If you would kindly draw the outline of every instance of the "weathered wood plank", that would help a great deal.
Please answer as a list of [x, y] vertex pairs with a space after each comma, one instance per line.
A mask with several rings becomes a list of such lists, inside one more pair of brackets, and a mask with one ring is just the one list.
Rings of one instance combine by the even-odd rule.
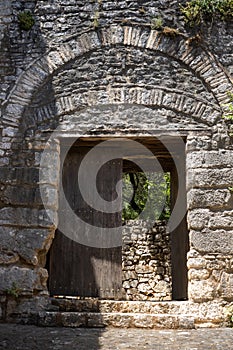
[[[84, 297], [119, 298], [121, 294], [122, 282], [122, 252], [121, 247], [111, 248], [95, 248], [86, 246], [73, 241], [57, 230], [51, 250], [49, 288], [51, 294], [56, 295], [74, 295]], [[63, 174], [62, 178], [64, 191], [67, 199], [71, 207], [80, 218], [92, 225], [107, 228], [116, 227], [121, 226], [121, 211], [114, 213], [105, 213], [92, 209], [83, 199], [78, 184], [78, 169], [87, 149], [74, 149], [73, 147], [67, 156], [64, 165]], [[109, 206], [116, 197], [115, 185], [121, 179], [122, 173], [122, 160], [118, 159], [106, 163], [101, 169], [97, 177], [97, 187], [100, 194], [105, 200], [109, 201]], [[102, 156], [100, 152], [95, 162], [102, 162]], [[83, 234], [88, 235], [88, 226]], [[86, 174], [86, 180], [88, 183], [88, 174]]]

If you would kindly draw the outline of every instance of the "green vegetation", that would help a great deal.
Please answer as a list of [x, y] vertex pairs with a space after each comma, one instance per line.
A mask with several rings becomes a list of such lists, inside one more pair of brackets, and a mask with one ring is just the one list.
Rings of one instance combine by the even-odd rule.
[[233, 120], [233, 92], [229, 91], [227, 92], [229, 99], [230, 103], [225, 104], [222, 106], [224, 110], [223, 118], [227, 120]]
[[98, 28], [99, 24], [99, 19], [100, 15], [99, 11], [95, 11], [93, 21], [93, 26], [95, 29]]
[[[161, 220], [165, 220], [169, 218], [170, 214], [170, 173], [161, 174], [157, 173], [150, 174], [149, 179], [148, 179], [146, 174], [141, 172], [137, 172], [135, 173], [125, 173], [123, 176], [123, 206], [122, 217], [123, 221], [125, 220], [136, 219], [143, 210], [147, 203], [147, 210], [141, 216], [142, 219]], [[165, 204], [162, 213], [159, 210], [164, 201], [165, 198]]]
[[7, 289], [6, 294], [14, 297], [17, 298], [19, 297], [20, 290], [17, 286], [15, 282], [13, 282], [11, 288]]
[[35, 21], [30, 11], [25, 11], [18, 14], [18, 20], [20, 29], [27, 31], [29, 31], [33, 26], [35, 22]]
[[187, 2], [185, 6], [181, 6], [181, 11], [185, 18], [186, 23], [192, 26], [200, 24], [207, 21], [213, 21], [214, 18], [219, 18], [222, 20], [227, 20], [233, 17], [233, 0], [192, 0]]
[[227, 319], [227, 323], [228, 322], [230, 327], [233, 327], [233, 304], [228, 306], [225, 309], [225, 315]]
[[151, 29], [154, 30], [162, 29], [163, 25], [163, 21], [162, 17], [153, 17], [151, 20]]
[[165, 35], [169, 36], [173, 36], [180, 35], [181, 34], [178, 29], [166, 26], [164, 26], [164, 23], [162, 17], [154, 17], [151, 19], [151, 23], [150, 26], [152, 30], [156, 30], [160, 31]]
[[97, 1], [95, 0], [96, 6], [94, 12], [92, 16], [92, 25], [91, 23], [92, 28], [96, 29], [98, 28], [100, 24], [99, 21], [101, 14], [103, 2], [103, 0], [97, 0]]

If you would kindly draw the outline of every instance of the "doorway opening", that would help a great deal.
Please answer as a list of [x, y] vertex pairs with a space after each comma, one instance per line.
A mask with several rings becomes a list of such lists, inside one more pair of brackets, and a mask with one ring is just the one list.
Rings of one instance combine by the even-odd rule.
[[[74, 212], [83, 220], [92, 225], [105, 228], [122, 227], [122, 247], [98, 248], [83, 245], [70, 239], [63, 233], [57, 230], [48, 258], [48, 267], [49, 273], [48, 288], [51, 296], [72, 296], [80, 298], [92, 297], [101, 299], [128, 300], [187, 300], [187, 271], [186, 256], [188, 249], [188, 232], [185, 216], [172, 232], [167, 231], [167, 224], [172, 210], [177, 200], [179, 200], [178, 191], [182, 192], [183, 200], [186, 196], [185, 181], [185, 147], [177, 146], [175, 137], [167, 138], [166, 143], [174, 144], [174, 152], [170, 152], [159, 139], [147, 137], [132, 139], [148, 148], [159, 161], [162, 167], [163, 174], [155, 173], [150, 168], [150, 160], [146, 172], [135, 164], [135, 159], [116, 158], [109, 161], [102, 166], [96, 179], [96, 186], [100, 195], [111, 204], [120, 193], [123, 203], [123, 209], [113, 213], [104, 213], [90, 207], [83, 198], [78, 183], [78, 170], [83, 159], [88, 152], [107, 138], [87, 138], [79, 139], [72, 147], [67, 154], [64, 163], [61, 181], [66, 198]], [[154, 224], [148, 229], [148, 217], [141, 215], [147, 201], [158, 199], [165, 193], [166, 198], [161, 214], [153, 213]], [[148, 182], [147, 173], [151, 174], [154, 179], [162, 176], [164, 181], [159, 183], [159, 187], [150, 188], [156, 181]], [[130, 200], [126, 203], [125, 196], [129, 195], [129, 187], [133, 188]], [[116, 191], [116, 184], [123, 179], [121, 189]], [[101, 152], [95, 162], [101, 161]], [[66, 148], [65, 140], [62, 144], [62, 149]], [[82, 233], [88, 236], [88, 231]], [[142, 157], [139, 150], [138, 157]], [[60, 206], [59, 211], [63, 210]]]
[[[126, 300], [153, 300], [157, 301], [172, 300], [172, 281], [171, 258], [171, 239], [170, 234], [167, 229], [167, 223], [170, 217], [171, 209], [170, 183], [171, 179], [170, 172], [161, 172], [145, 173], [137, 171], [132, 165], [126, 167], [127, 171], [123, 173], [123, 183], [122, 198], [123, 202], [122, 219], [123, 223], [122, 238], [122, 284], [124, 296]], [[146, 204], [148, 209], [144, 212]], [[164, 205], [160, 208], [160, 202]]]

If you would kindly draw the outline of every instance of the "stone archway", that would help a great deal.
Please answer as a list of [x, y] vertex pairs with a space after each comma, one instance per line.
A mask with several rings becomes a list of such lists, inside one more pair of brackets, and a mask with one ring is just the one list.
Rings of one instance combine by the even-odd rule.
[[113, 26], [109, 28], [101, 30], [99, 35], [95, 32], [91, 32], [69, 40], [57, 50], [49, 50], [44, 56], [32, 63], [26, 71], [19, 78], [16, 84], [4, 104], [6, 106], [3, 118], [3, 123], [4, 127], [11, 126], [17, 129], [19, 121], [25, 108], [30, 102], [31, 98], [35, 92], [43, 83], [49, 77], [68, 63], [77, 58], [100, 47], [105, 48], [114, 45], [122, 45], [142, 48], [165, 54], [185, 64], [203, 80], [212, 92], [219, 104], [230, 102], [226, 92], [231, 89], [231, 82], [229, 77], [219, 63], [211, 53], [195, 46], [188, 46], [187, 41], [181, 36], [176, 37], [175, 39], [164, 35], [154, 30], [149, 32], [143, 29], [130, 27]]
[[[191, 230], [191, 251], [189, 255], [189, 264], [191, 278], [189, 296], [194, 302], [208, 302], [220, 298], [227, 300], [231, 299], [226, 284], [232, 279], [226, 254], [230, 254], [231, 240], [228, 224], [231, 213], [228, 208], [230, 195], [228, 187], [232, 184], [231, 161], [231, 151], [225, 151], [229, 158], [227, 163], [222, 157], [218, 149], [219, 144], [223, 145], [227, 135], [221, 135], [221, 104], [230, 102], [226, 91], [231, 89], [231, 81], [227, 74], [211, 53], [197, 46], [189, 46], [184, 37], [170, 38], [156, 31], [148, 31], [140, 28], [113, 26], [113, 27], [67, 39], [66, 43], [57, 49], [51, 49], [44, 56], [32, 63], [22, 75], [4, 103], [2, 123], [4, 135], [15, 140], [21, 122], [24, 118], [25, 109], [29, 106], [33, 97], [39, 89], [44, 87], [51, 78], [81, 57], [94, 53], [95, 49], [107, 50], [110, 46], [117, 50], [120, 46], [125, 48], [135, 47], [168, 56], [181, 63], [200, 79], [213, 97], [213, 103], [205, 102], [200, 96], [159, 87], [138, 85], [106, 89], [105, 100], [101, 102], [98, 89], [90, 93], [80, 94], [79, 98], [87, 108], [98, 107], [103, 118], [98, 125], [100, 135], [107, 132], [103, 125], [109, 116], [102, 114], [105, 107], [110, 105], [114, 115], [126, 103], [131, 110], [133, 104], [143, 107], [145, 117], [139, 120], [135, 116], [128, 131], [123, 134], [124, 124], [127, 113], [120, 118], [121, 125], [118, 129], [115, 120], [110, 125], [113, 132], [117, 131], [120, 135], [136, 135], [141, 132], [147, 132], [152, 120], [155, 127], [159, 125], [159, 119], [162, 115], [165, 121], [167, 117], [161, 110], [180, 115], [181, 124], [185, 118], [196, 121], [197, 129], [186, 130], [182, 128], [188, 139], [187, 146], [188, 158], [187, 167], [189, 171], [188, 181], [189, 201], [189, 223]], [[46, 211], [41, 208], [41, 201], [38, 205], [39, 209], [30, 207], [30, 198], [26, 198], [24, 207], [16, 200], [14, 208], [9, 206], [1, 210], [1, 224], [5, 226], [20, 224], [20, 231], [22, 227], [44, 228], [41, 233], [44, 238], [39, 246], [34, 247], [34, 251], [43, 251], [43, 258], [51, 243], [55, 225], [47, 219]], [[62, 135], [78, 136], [95, 124], [96, 120], [85, 113], [75, 103], [72, 95], [51, 102], [56, 105], [56, 117], [67, 122], [62, 125]], [[11, 273], [15, 278], [15, 270], [22, 273], [17, 281], [27, 276], [31, 276], [29, 289], [32, 294], [34, 290], [46, 292], [46, 270], [37, 266], [38, 262], [34, 256], [27, 258], [25, 252], [20, 252], [21, 256], [25, 256], [33, 267], [13, 267]], [[45, 187], [50, 202], [51, 214], [56, 218], [57, 210], [57, 198], [58, 174], [51, 172]], [[212, 266], [210, 252], [221, 255], [220, 260], [224, 260], [226, 270], [221, 275], [217, 275], [213, 267], [205, 270], [206, 266]], [[28, 149], [36, 150], [38, 154], [45, 149], [46, 137], [42, 140], [43, 132], [39, 132], [37, 138], [31, 140]], [[54, 110], [47, 104], [35, 109], [35, 115], [44, 113], [49, 121], [54, 118]], [[6, 166], [1, 176], [14, 184], [16, 172], [9, 174]], [[59, 156], [59, 147], [55, 147], [51, 165], [58, 166]], [[28, 177], [28, 169], [24, 167], [21, 186], [28, 181], [36, 181]], [[229, 247], [220, 245], [224, 236], [229, 243]], [[162, 132], [167, 132], [167, 123], [163, 124]], [[212, 154], [216, 156], [217, 161], [211, 164]], [[82, 118], [87, 121], [82, 126], [79, 122]], [[201, 205], [198, 200], [200, 193], [204, 193], [201, 199]], [[228, 210], [222, 214], [221, 205]], [[209, 198], [205, 204], [205, 197], [208, 192]], [[219, 201], [210, 202], [216, 196]], [[222, 227], [217, 235], [218, 225]], [[17, 256], [11, 259], [20, 260]], [[152, 109], [156, 106], [156, 114]], [[211, 243], [209, 249], [208, 245], [208, 239]], [[219, 121], [219, 126], [215, 126]]]

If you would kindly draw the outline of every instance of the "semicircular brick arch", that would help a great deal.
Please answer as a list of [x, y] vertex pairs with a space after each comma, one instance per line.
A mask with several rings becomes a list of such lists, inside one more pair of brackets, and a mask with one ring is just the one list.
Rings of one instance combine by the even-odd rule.
[[62, 45], [56, 50], [51, 50], [31, 64], [28, 68], [19, 78], [14, 88], [5, 102], [6, 108], [2, 119], [4, 126], [12, 126], [17, 129], [20, 119], [26, 106], [28, 106], [34, 93], [47, 79], [68, 62], [82, 56], [87, 53], [105, 47], [119, 45], [132, 46], [144, 49], [152, 50], [166, 55], [185, 64], [203, 80], [215, 97], [219, 105], [229, 102], [229, 98], [226, 92], [232, 89], [232, 84], [230, 79], [227, 74], [211, 53], [199, 49], [195, 46], [191, 46], [187, 45], [187, 40], [181, 36], [172, 38], [154, 30], [148, 31], [142, 28], [123, 26], [113, 26], [108, 28], [104, 28], [100, 33], [93, 31], [82, 35], [76, 38], [69, 38], [66, 43]]

